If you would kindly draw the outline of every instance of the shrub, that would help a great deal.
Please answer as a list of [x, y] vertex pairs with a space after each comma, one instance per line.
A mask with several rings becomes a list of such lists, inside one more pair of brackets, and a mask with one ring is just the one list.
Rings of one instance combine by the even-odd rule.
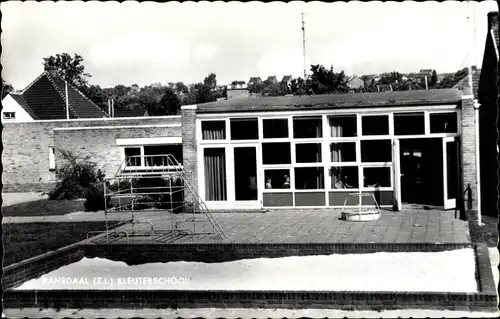
[[101, 170], [97, 168], [97, 164], [90, 161], [88, 156], [83, 159], [78, 158], [70, 152], [62, 150], [58, 150], [64, 159], [64, 163], [61, 167], [57, 169], [56, 174], [57, 182], [54, 188], [49, 193], [49, 199], [67, 199], [82, 198], [86, 197], [87, 190], [91, 188], [95, 184], [103, 181], [105, 176]]
[[[84, 205], [86, 211], [96, 211], [103, 210], [106, 208], [104, 204], [105, 203], [104, 192], [104, 186], [103, 182], [99, 182], [89, 187], [86, 192], [86, 199]], [[107, 203], [108, 203], [107, 207], [110, 208], [111, 206], [110, 200], [111, 199], [107, 198]]]

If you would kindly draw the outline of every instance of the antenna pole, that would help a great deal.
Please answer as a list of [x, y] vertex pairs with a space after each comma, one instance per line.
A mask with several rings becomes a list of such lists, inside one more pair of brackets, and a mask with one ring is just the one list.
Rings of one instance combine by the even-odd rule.
[[303, 70], [304, 76], [304, 80], [305, 80], [307, 75], [306, 66], [306, 45], [305, 32], [305, 28], [304, 13], [301, 14], [302, 18], [302, 26], [303, 44], [303, 65], [304, 69]]

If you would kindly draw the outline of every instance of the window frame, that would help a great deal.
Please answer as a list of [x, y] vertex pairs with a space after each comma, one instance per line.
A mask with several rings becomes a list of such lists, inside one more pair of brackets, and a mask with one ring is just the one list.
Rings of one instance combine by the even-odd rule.
[[[166, 169], [183, 168], [183, 162], [182, 158], [178, 167], [174, 165], [150, 166], [146, 165], [146, 157], [144, 147], [151, 146], [167, 146], [180, 145], [182, 150], [182, 143], [162, 143], [164, 144], [132, 145], [127, 145], [121, 146], [122, 162], [122, 170], [126, 171], [146, 169], [159, 170]], [[134, 148], [140, 150], [140, 166], [126, 166], [126, 158], [125, 149]], [[177, 162], [180, 160], [176, 158]]]
[[[15, 120], [16, 118], [16, 112], [14, 111], [3, 111], [2, 114], [2, 118], [6, 120]], [[7, 116], [7, 114], [11, 115], [13, 116]]]

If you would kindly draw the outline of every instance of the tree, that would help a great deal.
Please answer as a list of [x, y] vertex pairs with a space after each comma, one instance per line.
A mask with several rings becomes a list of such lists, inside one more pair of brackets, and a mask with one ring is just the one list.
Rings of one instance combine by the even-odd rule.
[[438, 81], [438, 79], [437, 75], [436, 70], [433, 70], [432, 75], [430, 81], [430, 85], [431, 87], [435, 87]]
[[182, 82], [178, 82], [176, 83], [175, 84], [175, 89], [177, 93], [181, 93], [186, 94], [189, 92], [189, 88]]
[[88, 73], [85, 73], [85, 68], [83, 64], [83, 57], [75, 53], [73, 57], [66, 53], [61, 53], [63, 54], [58, 54], [44, 58], [43, 64], [45, 72], [54, 68], [58, 75], [70, 84], [79, 89], [87, 85], [87, 79], [92, 76]]
[[109, 94], [98, 85], [92, 85], [90, 86], [85, 86], [81, 88], [81, 92], [92, 101], [102, 109], [106, 111], [107, 111], [108, 105]]
[[149, 115], [155, 116], [164, 115], [174, 115], [178, 114], [180, 110], [181, 102], [179, 98], [172, 88], [167, 87], [162, 97], [158, 106], [155, 110], [148, 110]]
[[311, 80], [311, 84], [310, 88], [314, 94], [342, 93], [347, 93], [349, 89], [347, 85], [347, 79], [343, 71], [337, 73], [333, 71], [333, 66], [330, 67], [330, 69], [326, 69], [323, 65], [311, 65], [311, 70], [312, 74], [310, 80]]
[[10, 92], [13, 92], [14, 90], [13, 86], [12, 85], [8, 83], [3, 80], [2, 81], [2, 99], [6, 97], [5, 96]]
[[217, 85], [216, 74], [212, 73], [211, 73], [206, 77], [205, 78], [203, 84], [213, 90], [215, 90], [215, 89]]

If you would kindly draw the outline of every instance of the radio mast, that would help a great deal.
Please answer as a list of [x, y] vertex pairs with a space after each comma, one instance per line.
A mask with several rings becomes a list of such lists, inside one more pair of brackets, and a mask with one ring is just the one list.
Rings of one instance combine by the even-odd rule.
[[303, 68], [304, 80], [306, 80], [307, 71], [306, 70], [306, 48], [305, 29], [305, 23], [304, 19], [305, 13], [302, 13], [302, 26], [303, 44]]

